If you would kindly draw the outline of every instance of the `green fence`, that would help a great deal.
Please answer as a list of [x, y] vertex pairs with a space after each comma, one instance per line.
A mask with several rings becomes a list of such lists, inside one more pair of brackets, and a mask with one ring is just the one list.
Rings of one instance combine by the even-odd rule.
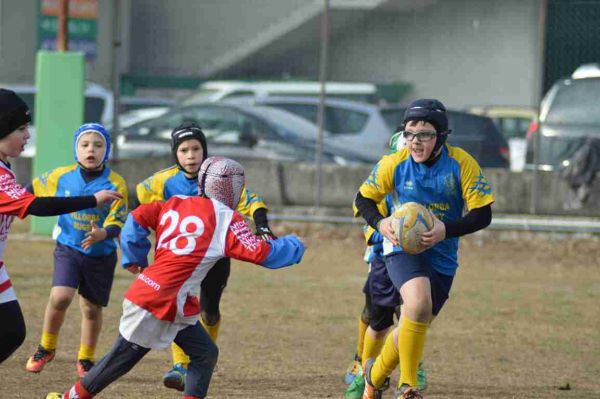
[[575, 69], [582, 64], [600, 62], [600, 0], [548, 0], [545, 42], [545, 65], [543, 86], [545, 93], [556, 80], [570, 76]]

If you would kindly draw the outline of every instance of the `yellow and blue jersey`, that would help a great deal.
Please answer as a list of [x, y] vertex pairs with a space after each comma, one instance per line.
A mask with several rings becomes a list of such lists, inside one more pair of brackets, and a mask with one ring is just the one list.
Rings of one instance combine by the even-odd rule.
[[[443, 222], [454, 221], [461, 218], [465, 209], [469, 211], [495, 202], [492, 191], [479, 165], [468, 153], [457, 147], [445, 145], [438, 160], [429, 167], [423, 164], [414, 162], [407, 147], [391, 155], [385, 156], [376, 164], [367, 180], [362, 184], [359, 190], [364, 197], [369, 198], [380, 204], [389, 193], [388, 202], [389, 209], [407, 202], [416, 202], [425, 206]], [[454, 275], [458, 266], [457, 255], [459, 238], [447, 238], [423, 253], [438, 272], [448, 275]], [[382, 251], [385, 255], [402, 251], [401, 247], [395, 247], [385, 238]], [[354, 207], [355, 216], [358, 210]]]
[[[143, 181], [136, 186], [136, 190], [138, 201], [142, 204], [158, 201], [167, 200], [175, 195], [183, 195], [194, 196], [198, 195], [198, 187], [197, 178], [189, 179], [178, 166], [175, 165], [158, 172]], [[263, 198], [251, 192], [244, 186], [236, 211], [242, 214], [251, 217], [257, 209], [262, 208], [268, 209]]]
[[116, 242], [112, 239], [105, 240], [94, 244], [86, 250], [81, 247], [81, 243], [85, 236], [91, 229], [91, 221], [102, 227], [115, 226], [119, 228], [123, 228], [128, 212], [128, 191], [124, 178], [106, 166], [99, 176], [92, 180], [86, 182], [82, 176], [80, 166], [75, 164], [68, 166], [60, 167], [45, 173], [34, 179], [32, 183], [33, 191], [36, 196], [85, 196], [92, 195], [101, 190], [113, 190], [122, 194], [123, 198], [101, 206], [82, 210], [59, 216], [55, 233], [56, 242], [68, 246], [89, 256], [104, 256], [110, 254], [116, 250]]

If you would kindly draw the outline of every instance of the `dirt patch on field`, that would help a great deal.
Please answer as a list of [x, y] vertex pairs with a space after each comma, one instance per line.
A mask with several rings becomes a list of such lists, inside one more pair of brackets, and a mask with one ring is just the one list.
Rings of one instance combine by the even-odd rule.
[[[461, 264], [449, 301], [430, 330], [424, 358], [429, 377], [428, 398], [600, 398], [600, 244], [594, 237], [575, 239], [565, 236], [487, 233], [477, 234], [462, 241], [460, 256]], [[361, 259], [364, 248], [359, 227], [279, 224], [276, 231], [292, 230], [306, 237], [311, 245], [302, 264], [286, 270], [272, 271], [235, 261], [229, 285], [222, 301], [223, 323], [219, 339], [220, 359], [210, 390], [209, 398], [339, 398], [344, 389], [341, 377], [355, 349], [356, 322], [363, 302], [361, 291], [367, 269]], [[25, 313], [28, 327], [27, 341], [9, 360], [0, 366], [0, 398], [44, 398], [47, 391], [65, 389], [76, 380], [75, 362], [79, 337], [79, 313], [76, 302], [71, 308], [61, 335], [56, 359], [39, 376], [24, 371], [25, 360], [33, 353], [39, 339], [44, 309], [51, 283], [53, 243], [10, 239], [6, 263]], [[161, 376], [171, 366], [167, 351], [153, 351], [129, 374], [108, 388], [100, 397], [133, 398], [177, 398], [180, 394], [162, 387]], [[98, 353], [105, 354], [116, 336], [123, 292], [131, 281], [131, 275], [118, 269], [110, 304], [105, 313], [105, 324]], [[393, 398], [392, 392], [387, 392], [384, 398]]]

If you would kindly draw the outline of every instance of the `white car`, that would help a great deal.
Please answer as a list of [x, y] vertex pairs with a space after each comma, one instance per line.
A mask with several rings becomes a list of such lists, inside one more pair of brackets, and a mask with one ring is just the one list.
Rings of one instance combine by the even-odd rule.
[[[321, 88], [320, 81], [261, 81], [257, 82], [239, 81], [208, 81], [201, 84], [196, 91], [182, 101], [180, 105], [184, 106], [217, 101], [243, 96], [248, 96], [259, 98], [270, 96], [319, 96]], [[339, 98], [370, 103], [375, 103], [377, 99], [377, 89], [376, 84], [356, 82], [326, 82], [325, 89], [328, 98]]]

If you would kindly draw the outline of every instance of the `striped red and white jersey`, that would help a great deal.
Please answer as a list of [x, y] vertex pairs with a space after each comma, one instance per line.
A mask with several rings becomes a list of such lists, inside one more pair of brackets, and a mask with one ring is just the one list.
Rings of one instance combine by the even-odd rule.
[[[172, 322], [186, 322], [195, 323], [200, 312], [198, 297], [200, 284], [209, 270], [222, 257], [231, 257], [259, 264], [266, 259], [270, 251], [270, 245], [255, 236], [241, 215], [217, 201], [200, 197], [175, 196], [165, 202], [156, 202], [140, 206], [132, 212], [133, 219], [141, 228], [156, 230], [155, 256], [154, 263], [145, 269], [132, 284], [125, 295], [126, 299], [153, 314], [157, 319]], [[132, 253], [134, 259], [138, 256]]]
[[4, 255], [9, 229], [15, 216], [23, 219], [27, 214], [27, 209], [35, 197], [18, 184], [13, 171], [7, 165], [0, 161], [0, 303], [16, 300], [16, 296], [14, 291], [4, 263]]

